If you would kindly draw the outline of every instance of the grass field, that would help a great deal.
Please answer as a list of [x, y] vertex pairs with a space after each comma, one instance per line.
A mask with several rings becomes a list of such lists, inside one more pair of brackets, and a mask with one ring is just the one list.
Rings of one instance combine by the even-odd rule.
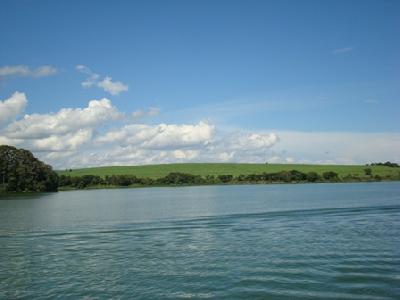
[[[153, 165], [131, 166], [116, 166], [98, 167], [78, 169], [73, 169], [71, 172], [67, 171], [57, 171], [59, 175], [68, 175], [72, 176], [93, 175], [103, 176], [110, 175], [134, 175], [138, 177], [142, 177], [157, 178], [165, 176], [172, 172], [179, 172], [205, 176], [206, 175], [231, 175], [235, 176], [240, 175], [268, 173], [283, 171], [297, 170], [305, 173], [314, 171], [320, 174], [327, 171], [332, 171], [337, 173], [341, 176], [350, 175], [364, 175], [364, 170], [367, 166], [359, 165], [316, 165], [294, 164], [244, 164], [222, 163], [187, 163], [183, 164], [165, 164]], [[383, 176], [395, 176], [399, 174], [400, 168], [394, 168], [383, 166], [371, 166], [372, 174]]]

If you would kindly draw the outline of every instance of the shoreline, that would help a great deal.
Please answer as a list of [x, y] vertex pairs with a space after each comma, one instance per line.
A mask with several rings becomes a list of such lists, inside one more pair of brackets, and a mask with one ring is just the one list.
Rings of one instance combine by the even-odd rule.
[[194, 163], [129, 166], [120, 166], [98, 167], [51, 172], [43, 179], [38, 181], [23, 173], [17, 181], [6, 181], [0, 185], [0, 197], [5, 195], [21, 193], [40, 192], [46, 191], [50, 192], [80, 190], [131, 188], [174, 187], [224, 185], [251, 185], [323, 183], [351, 183], [400, 181], [400, 167], [396, 164], [388, 162], [363, 165], [314, 165], [292, 164], [260, 164], [238, 163]]
[[371, 180], [349, 181], [327, 181], [309, 182], [305, 181], [293, 182], [242, 182], [222, 183], [218, 183], [210, 184], [212, 183], [196, 184], [168, 184], [140, 185], [118, 186], [111, 186], [113, 185], [105, 186], [90, 186], [83, 188], [68, 187], [64, 188], [63, 187], [59, 188], [58, 192], [77, 191], [91, 190], [124, 189], [129, 189], [152, 188], [161, 188], [168, 187], [177, 188], [184, 187], [207, 186], [230, 186], [253, 185], [287, 185], [310, 184], [336, 184], [359, 183], [379, 183], [396, 182], [400, 182], [400, 179], [394, 179], [390, 180]]
[[61, 192], [81, 191], [102, 190], [125, 189], [133, 189], [156, 188], [174, 188], [189, 187], [212, 186], [234, 186], [257, 185], [285, 185], [318, 184], [338, 184], [361, 183], [383, 183], [400, 182], [400, 179], [394, 179], [392, 180], [381, 180], [347, 181], [341, 181], [331, 182], [327, 181], [313, 182], [249, 182], [217, 183], [213, 184], [179, 184], [171, 185], [173, 184], [159, 185], [142, 185], [120, 186], [90, 186], [83, 188], [68, 187], [66, 188], [59, 188], [57, 192], [49, 192], [27, 191], [12, 191], [6, 192], [0, 191], [0, 201], [2, 196], [16, 196], [20, 195], [37, 194], [45, 194]]

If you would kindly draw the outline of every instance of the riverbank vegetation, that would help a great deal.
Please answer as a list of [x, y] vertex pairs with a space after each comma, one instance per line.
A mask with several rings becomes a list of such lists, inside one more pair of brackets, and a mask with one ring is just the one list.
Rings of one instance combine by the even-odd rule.
[[321, 176], [325, 172], [331, 171], [337, 173], [340, 178], [348, 175], [362, 177], [365, 175], [365, 169], [370, 168], [373, 175], [378, 175], [382, 177], [396, 177], [400, 171], [400, 168], [387, 166], [382, 164], [376, 165], [327, 165], [305, 164], [282, 164], [228, 163], [179, 163], [177, 164], [141, 165], [137, 166], [110, 166], [86, 168], [79, 169], [71, 168], [56, 171], [60, 175], [78, 176], [89, 175], [94, 175], [102, 177], [116, 175], [133, 175], [137, 177], [155, 179], [166, 176], [171, 173], [183, 173], [202, 176], [213, 175], [215, 176], [228, 174], [237, 177], [241, 175], [247, 175], [269, 173], [288, 172], [292, 170], [296, 170], [304, 173], [315, 172]]
[[341, 177], [336, 172], [330, 171], [325, 172], [321, 175], [313, 171], [306, 173], [295, 170], [271, 173], [251, 174], [234, 176], [230, 174], [212, 175], [203, 176], [177, 172], [170, 173], [163, 177], [156, 178], [144, 177], [138, 177], [134, 175], [107, 175], [103, 177], [96, 175], [87, 175], [79, 176], [59, 175], [59, 188], [68, 190], [72, 189], [126, 187], [170, 186], [195, 185], [232, 184], [260, 184], [283, 183], [311, 183], [334, 182], [361, 182], [400, 180], [400, 173], [396, 176], [365, 175], [361, 176], [351, 174]]
[[292, 183], [342, 182], [360, 182], [400, 180], [400, 168], [392, 167], [396, 164], [378, 163], [367, 165], [315, 165], [293, 164], [246, 164], [224, 163], [187, 163], [183, 164], [169, 164], [134, 166], [119, 166], [99, 167], [80, 169], [69, 169], [58, 172], [60, 180], [60, 189], [104, 188], [123, 187], [163, 186], [225, 184], [247, 184]]

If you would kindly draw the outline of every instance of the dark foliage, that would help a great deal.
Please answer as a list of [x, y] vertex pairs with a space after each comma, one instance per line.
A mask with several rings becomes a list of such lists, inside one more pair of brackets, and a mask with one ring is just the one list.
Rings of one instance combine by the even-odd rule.
[[201, 184], [205, 183], [205, 181], [201, 176], [197, 175], [193, 175], [184, 173], [174, 172], [175, 173], [171, 173], [164, 177], [158, 179], [157, 182], [163, 184], [170, 184], [174, 185], [187, 184]]
[[310, 182], [314, 182], [321, 181], [322, 178], [321, 177], [318, 173], [314, 172], [308, 172], [307, 175], [307, 181]]
[[148, 178], [139, 178], [133, 175], [115, 175], [102, 177], [93, 175], [77, 176], [61, 175], [59, 181], [60, 186], [67, 186], [75, 188], [83, 188], [91, 186], [140, 186], [163, 185], [193, 185], [227, 183], [279, 183], [283, 182], [287, 183], [306, 182], [335, 182], [340, 180], [337, 173], [333, 172], [326, 172], [322, 177], [315, 172], [305, 173], [295, 170], [272, 173], [254, 174], [244, 175], [240, 175], [236, 177], [232, 175], [217, 175], [219, 176], [209, 175], [203, 177], [199, 175], [195, 175], [177, 172], [170, 173], [164, 177], [156, 179]]
[[4, 191], [14, 191], [18, 192], [25, 191], [57, 191], [58, 185], [58, 175], [52, 170], [51, 166], [45, 164], [33, 156], [33, 155], [30, 151], [22, 149], [18, 149], [14, 147], [5, 145], [0, 145], [0, 183]]
[[327, 171], [329, 172], [324, 172], [322, 175], [323, 179], [327, 181], [339, 181], [339, 179], [338, 174], [332, 171]]
[[232, 181], [233, 177], [232, 175], [218, 175], [217, 177], [219, 181], [223, 183], [227, 183]]
[[[371, 163], [370, 166], [380, 166], [395, 167], [400, 167], [399, 164], [395, 163], [393, 163], [388, 161], [384, 163]], [[367, 165], [368, 167], [368, 164]]]

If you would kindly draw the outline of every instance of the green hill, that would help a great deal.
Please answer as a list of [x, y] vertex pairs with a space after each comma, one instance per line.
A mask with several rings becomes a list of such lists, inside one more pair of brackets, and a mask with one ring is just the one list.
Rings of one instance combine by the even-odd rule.
[[[354, 175], [364, 176], [364, 169], [368, 167], [361, 165], [317, 165], [295, 164], [264, 164], [208, 163], [185, 163], [181, 164], [163, 164], [153, 165], [131, 166], [113, 166], [86, 168], [61, 171], [57, 171], [59, 175], [81, 176], [84, 175], [97, 175], [103, 177], [107, 175], [134, 175], [138, 177], [143, 177], [156, 178], [163, 177], [172, 172], [178, 172], [204, 176], [209, 175], [231, 175], [235, 176], [253, 174], [272, 173], [282, 171], [298, 170], [305, 173], [313, 171], [319, 173], [320, 175], [324, 172], [331, 171], [336, 172], [339, 176]], [[396, 168], [384, 166], [370, 166], [373, 175], [388, 176], [399, 176], [400, 168]]]

